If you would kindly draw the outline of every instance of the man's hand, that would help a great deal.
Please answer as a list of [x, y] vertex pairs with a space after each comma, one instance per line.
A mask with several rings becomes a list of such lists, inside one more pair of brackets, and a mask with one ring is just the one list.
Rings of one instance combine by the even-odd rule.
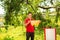
[[29, 19], [28, 24], [31, 23], [31, 19], [30, 21]]
[[28, 23], [24, 24], [27, 26], [30, 22], [31, 24], [31, 20], [29, 20]]

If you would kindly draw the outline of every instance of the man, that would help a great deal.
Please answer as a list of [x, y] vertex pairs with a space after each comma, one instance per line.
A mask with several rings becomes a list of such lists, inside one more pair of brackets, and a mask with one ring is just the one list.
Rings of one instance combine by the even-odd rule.
[[32, 18], [32, 14], [33, 13], [29, 12], [26, 19], [25, 18], [25, 23], [24, 21], [26, 28], [26, 40], [30, 40], [29, 39], [31, 36], [31, 40], [34, 40], [34, 27], [31, 23]]

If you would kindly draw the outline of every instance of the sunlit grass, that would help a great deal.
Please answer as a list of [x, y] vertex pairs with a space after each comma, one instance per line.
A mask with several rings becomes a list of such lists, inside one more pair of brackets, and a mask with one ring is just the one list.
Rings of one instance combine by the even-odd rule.
[[[1, 28], [0, 36], [0, 40], [26, 40], [26, 30], [24, 26], [22, 27], [23, 26], [19, 26], [15, 28], [13, 27], [15, 26], [9, 26], [7, 31], [5, 28]], [[35, 38], [33, 39], [38, 40], [44, 40], [44, 34], [42, 30], [42, 33], [38, 34], [40, 33], [35, 32]], [[57, 36], [57, 40], [60, 40], [60, 36], [58, 34]]]

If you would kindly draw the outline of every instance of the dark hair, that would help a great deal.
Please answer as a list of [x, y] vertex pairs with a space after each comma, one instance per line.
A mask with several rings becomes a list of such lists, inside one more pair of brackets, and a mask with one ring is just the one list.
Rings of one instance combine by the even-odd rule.
[[32, 14], [32, 12], [28, 12], [28, 14]]

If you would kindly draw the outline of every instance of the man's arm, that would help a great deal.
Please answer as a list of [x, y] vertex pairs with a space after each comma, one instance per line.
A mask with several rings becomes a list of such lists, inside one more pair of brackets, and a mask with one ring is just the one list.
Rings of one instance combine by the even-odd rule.
[[29, 21], [24, 23], [26, 27], [30, 22], [31, 24], [31, 20], [29, 20]]
[[29, 23], [25, 23], [25, 27], [26, 26], [30, 23], [32, 22], [30, 21], [27, 22]]

